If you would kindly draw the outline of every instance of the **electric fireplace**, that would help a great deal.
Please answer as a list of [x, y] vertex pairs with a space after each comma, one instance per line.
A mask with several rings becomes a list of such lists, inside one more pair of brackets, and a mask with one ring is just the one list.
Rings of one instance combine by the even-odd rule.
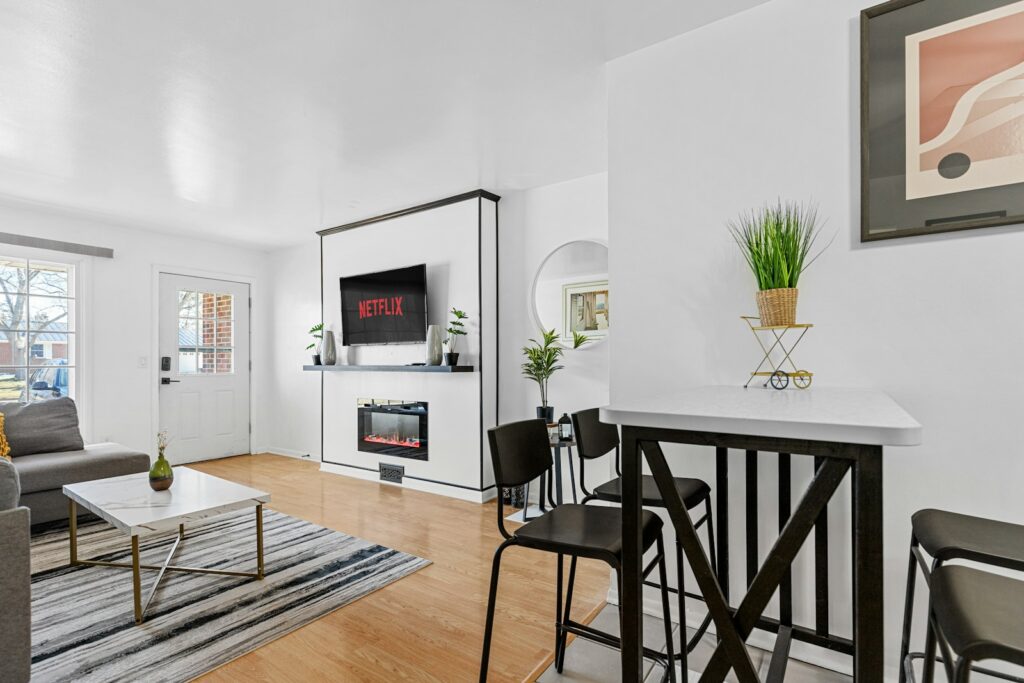
[[357, 404], [358, 434], [358, 451], [422, 460], [428, 460], [428, 404], [424, 402], [382, 399], [358, 399]]

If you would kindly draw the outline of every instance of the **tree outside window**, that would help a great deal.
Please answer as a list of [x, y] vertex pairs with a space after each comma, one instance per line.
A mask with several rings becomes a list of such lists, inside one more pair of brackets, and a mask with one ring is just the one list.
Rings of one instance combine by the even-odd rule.
[[75, 311], [74, 266], [65, 264], [0, 257], [0, 401], [35, 401], [74, 395], [75, 352]]

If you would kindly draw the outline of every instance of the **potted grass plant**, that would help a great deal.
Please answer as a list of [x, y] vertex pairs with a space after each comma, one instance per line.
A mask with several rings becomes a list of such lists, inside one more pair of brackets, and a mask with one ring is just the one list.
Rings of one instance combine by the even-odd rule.
[[820, 235], [821, 226], [815, 205], [780, 201], [742, 214], [728, 226], [757, 282], [756, 299], [762, 326], [781, 326], [795, 324], [799, 281], [801, 275], [828, 246], [815, 250], [815, 245]]
[[[521, 367], [523, 376], [536, 382], [539, 386], [541, 398], [541, 406], [537, 407], [537, 417], [545, 419], [549, 424], [554, 422], [554, 408], [548, 404], [548, 382], [555, 372], [565, 367], [559, 364], [565, 350], [558, 342], [559, 335], [554, 329], [543, 332], [541, 340], [530, 339], [530, 345], [524, 346], [522, 350], [525, 360]], [[578, 332], [573, 331], [573, 349], [578, 349], [589, 341], [587, 336]]]

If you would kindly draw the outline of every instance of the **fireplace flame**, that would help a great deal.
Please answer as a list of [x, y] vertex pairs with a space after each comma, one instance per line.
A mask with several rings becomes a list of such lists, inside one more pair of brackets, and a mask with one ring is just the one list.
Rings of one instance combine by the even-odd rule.
[[421, 448], [421, 439], [414, 437], [410, 437], [403, 439], [397, 434], [387, 435], [375, 434], [365, 435], [363, 440], [366, 442], [380, 444], [399, 446], [413, 448]]

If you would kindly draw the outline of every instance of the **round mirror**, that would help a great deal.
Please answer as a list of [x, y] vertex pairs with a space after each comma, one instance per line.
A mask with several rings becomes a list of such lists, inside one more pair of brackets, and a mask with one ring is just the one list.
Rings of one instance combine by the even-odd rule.
[[591, 342], [603, 341], [607, 337], [609, 326], [608, 250], [606, 244], [595, 240], [579, 240], [564, 244], [552, 251], [540, 265], [533, 284], [533, 306], [535, 321], [542, 330], [555, 330], [563, 346], [572, 348], [574, 332], [586, 335]]

